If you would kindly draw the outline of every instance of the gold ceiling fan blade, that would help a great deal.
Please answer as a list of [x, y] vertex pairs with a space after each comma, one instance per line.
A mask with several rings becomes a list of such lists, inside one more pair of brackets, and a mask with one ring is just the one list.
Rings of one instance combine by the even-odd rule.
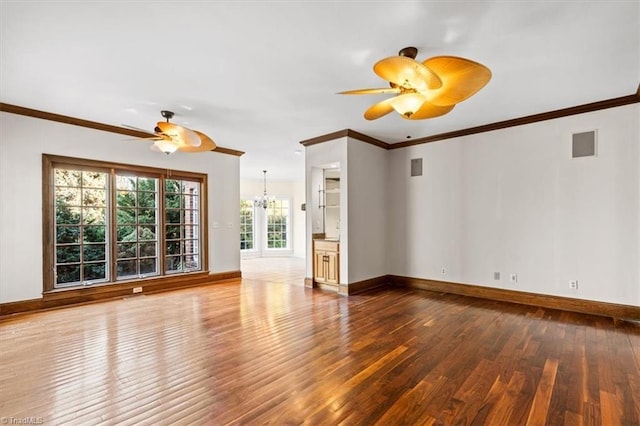
[[388, 114], [394, 110], [390, 102], [392, 100], [396, 97], [384, 100], [375, 104], [366, 110], [364, 114], [364, 118], [368, 120], [374, 120]]
[[121, 124], [121, 126], [129, 129], [134, 130], [141, 132], [146, 133], [150, 135], [153, 135], [153, 133], [146, 129], [139, 128], [134, 126], [123, 124]]
[[426, 94], [432, 104], [441, 106], [457, 104], [469, 98], [485, 86], [491, 78], [492, 74], [488, 67], [471, 60], [463, 58], [451, 56], [438, 56], [427, 59], [422, 63], [439, 75], [442, 82], [442, 87]]
[[178, 125], [173, 123], [165, 122], [158, 122], [157, 125], [161, 132], [166, 135], [182, 144], [190, 146], [199, 146], [201, 142], [200, 138], [196, 132], [192, 130]]
[[182, 152], [188, 152], [192, 153], [199, 152], [211, 151], [215, 149], [217, 145], [213, 140], [203, 133], [198, 131], [193, 130], [199, 137], [201, 141], [200, 145], [196, 147], [187, 145], [182, 145], [177, 149]]
[[426, 100], [414, 113], [408, 116], [406, 114], [401, 116], [406, 119], [413, 120], [418, 120], [432, 118], [444, 115], [451, 111], [455, 106], [455, 105], [440, 106], [434, 105]]
[[164, 139], [162, 135], [155, 135], [157, 136], [141, 137], [137, 137], [129, 139], [124, 139], [124, 141], [153, 141], [160, 140]]
[[417, 91], [433, 90], [442, 87], [442, 82], [438, 75], [426, 66], [409, 57], [403, 56], [393, 56], [381, 60], [375, 64], [373, 68], [375, 73], [382, 78], [399, 86], [405, 89], [414, 89]]
[[392, 93], [397, 94], [401, 92], [400, 88], [396, 87], [391, 87], [387, 88], [383, 88], [363, 89], [354, 90], [339, 92], [338, 94], [356, 95], [363, 94], [383, 94]]

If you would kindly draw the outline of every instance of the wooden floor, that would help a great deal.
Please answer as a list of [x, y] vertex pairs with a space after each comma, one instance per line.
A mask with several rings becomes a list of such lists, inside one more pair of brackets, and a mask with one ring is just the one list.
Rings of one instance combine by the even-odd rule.
[[348, 297], [305, 288], [299, 280], [305, 275], [303, 262], [270, 259], [242, 262], [246, 277], [241, 284], [230, 283], [124, 299], [15, 317], [0, 321], [0, 418], [34, 418], [48, 424], [147, 424], [151, 425], [236, 424], [392, 425], [396, 424], [579, 425], [640, 425], [640, 326], [624, 323], [615, 326], [610, 319], [415, 290], [389, 289]]

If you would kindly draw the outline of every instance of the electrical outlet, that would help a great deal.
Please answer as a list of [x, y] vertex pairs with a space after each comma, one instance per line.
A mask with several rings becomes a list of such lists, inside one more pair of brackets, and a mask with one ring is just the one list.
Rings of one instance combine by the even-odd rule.
[[441, 275], [446, 275], [447, 271], [445, 267], [442, 267], [441, 270]]
[[569, 283], [569, 288], [575, 290], [579, 289], [578, 288], [578, 281], [576, 280], [571, 280]]
[[513, 283], [517, 283], [518, 279], [517, 274], [510, 274], [510, 282]]
[[133, 293], [141, 293], [143, 290], [143, 288], [141, 287], [134, 287], [132, 290]]
[[494, 272], [494, 280], [500, 280], [500, 272]]

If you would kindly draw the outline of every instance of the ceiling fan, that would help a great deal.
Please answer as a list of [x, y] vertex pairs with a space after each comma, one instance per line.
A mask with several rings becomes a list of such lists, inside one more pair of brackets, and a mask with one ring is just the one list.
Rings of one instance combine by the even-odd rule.
[[341, 92], [338, 94], [381, 94], [392, 93], [398, 95], [377, 103], [365, 110], [364, 119], [371, 120], [379, 118], [395, 110], [405, 119], [416, 120], [438, 117], [451, 111], [455, 105], [472, 96], [487, 84], [491, 78], [492, 73], [486, 66], [468, 59], [452, 56], [437, 56], [427, 59], [421, 63], [415, 60], [418, 50], [414, 47], [407, 47], [400, 50], [398, 56], [388, 57], [377, 62], [373, 67], [374, 72], [390, 84], [390, 88], [361, 89]]
[[[187, 152], [201, 152], [210, 151], [216, 148], [215, 142], [204, 133], [194, 130], [169, 122], [170, 119], [175, 115], [173, 111], [162, 110], [161, 115], [167, 121], [159, 121], [154, 129], [155, 135], [144, 139], [156, 141], [150, 148], [155, 151], [160, 151], [168, 155], [176, 151]], [[136, 130], [147, 131], [132, 126], [122, 125]]]

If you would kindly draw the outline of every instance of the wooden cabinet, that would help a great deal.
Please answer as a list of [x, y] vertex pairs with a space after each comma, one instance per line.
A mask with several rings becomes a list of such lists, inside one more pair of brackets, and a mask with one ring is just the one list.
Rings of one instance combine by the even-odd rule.
[[338, 286], [339, 282], [339, 241], [315, 240], [314, 243], [314, 281], [319, 284], [329, 284]]

